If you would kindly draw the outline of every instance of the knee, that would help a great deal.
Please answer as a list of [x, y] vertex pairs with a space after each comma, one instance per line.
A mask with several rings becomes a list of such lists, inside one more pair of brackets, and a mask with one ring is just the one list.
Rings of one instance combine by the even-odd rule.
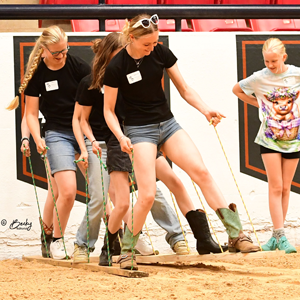
[[191, 176], [194, 181], [199, 181], [203, 183], [210, 182], [212, 179], [211, 175], [206, 167], [194, 166], [191, 171]]
[[285, 195], [290, 193], [291, 185], [283, 185], [282, 190], [282, 194]]
[[141, 203], [141, 205], [145, 208], [143, 209], [150, 210], [152, 208], [154, 201], [155, 195], [155, 191], [153, 192], [148, 192], [142, 195], [140, 203]]
[[129, 201], [121, 201], [120, 204], [119, 202], [115, 208], [117, 208], [122, 215], [125, 215], [129, 209]]
[[282, 184], [278, 182], [279, 183], [269, 183], [270, 185], [270, 191], [273, 195], [280, 196], [281, 196], [283, 192], [283, 188]]

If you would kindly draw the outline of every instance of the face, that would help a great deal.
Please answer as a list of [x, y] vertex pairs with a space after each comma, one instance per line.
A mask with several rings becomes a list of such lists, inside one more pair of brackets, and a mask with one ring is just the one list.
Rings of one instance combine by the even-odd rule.
[[285, 115], [291, 111], [293, 106], [293, 99], [291, 98], [288, 98], [284, 99], [276, 99], [273, 103], [273, 107], [277, 114], [278, 113], [280, 115]]
[[275, 74], [279, 74], [285, 71], [285, 65], [284, 63], [287, 57], [287, 54], [281, 55], [276, 54], [278, 53], [270, 52], [264, 52], [263, 54], [265, 66], [273, 73]]
[[[65, 61], [68, 50], [67, 49], [68, 46], [67, 41], [63, 40], [61, 40], [61, 41], [55, 44], [48, 45], [47, 48], [44, 48], [44, 55], [49, 63], [58, 65], [64, 62]], [[54, 53], [52, 52], [63, 51], [61, 50], [66, 50], [61, 53], [52, 55], [51, 52]]]
[[132, 36], [131, 35], [132, 45], [137, 52], [142, 56], [146, 56], [151, 54], [150, 53], [155, 49], [153, 48], [157, 45], [159, 36], [159, 32], [157, 31], [154, 32], [150, 34], [146, 35], [145, 35], [137, 39]]

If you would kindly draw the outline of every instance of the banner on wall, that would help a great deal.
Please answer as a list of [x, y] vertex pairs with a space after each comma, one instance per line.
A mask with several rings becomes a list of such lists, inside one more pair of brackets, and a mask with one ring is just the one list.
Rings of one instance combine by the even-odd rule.
[[[300, 41], [299, 36], [295, 35], [236, 35], [237, 53], [238, 81], [239, 81], [251, 75], [255, 72], [264, 68], [265, 67], [262, 52], [262, 48], [265, 41], [269, 38], [276, 37], [284, 42], [288, 56], [286, 63], [291, 65], [300, 66], [299, 60], [300, 54]], [[257, 108], [246, 104], [239, 99], [239, 130], [240, 152], [240, 168], [241, 172], [262, 180], [267, 181], [266, 174], [260, 153], [260, 146], [254, 142], [256, 136], [260, 126], [260, 122]], [[300, 172], [299, 168], [296, 172], [292, 185], [292, 191], [300, 194]]]
[[[38, 36], [18, 37], [14, 37], [14, 59], [15, 63], [14, 67], [15, 75], [15, 94], [17, 95], [21, 80], [25, 70], [28, 58]], [[21, 122], [24, 112], [24, 95], [22, 95], [19, 108], [15, 110], [16, 118], [16, 149], [17, 171], [17, 178], [18, 180], [32, 184], [32, 178], [29, 165], [28, 160], [25, 156], [23, 156], [20, 150], [21, 142]], [[91, 41], [97, 38], [104, 38], [104, 36], [72, 36], [68, 38], [68, 43], [70, 47], [69, 53], [80, 57], [90, 64], [91, 64], [94, 54], [91, 48]], [[44, 163], [41, 159], [39, 154], [37, 153], [35, 144], [32, 138], [30, 139], [31, 157], [36, 186], [47, 189], [47, 181]], [[76, 176], [77, 178], [77, 193], [76, 200], [85, 203], [85, 181], [81, 172], [77, 172]], [[169, 79], [165, 72], [163, 79], [163, 85], [167, 99], [170, 105], [170, 88]], [[168, 46], [168, 36], [161, 36], [159, 42], [167, 46]]]

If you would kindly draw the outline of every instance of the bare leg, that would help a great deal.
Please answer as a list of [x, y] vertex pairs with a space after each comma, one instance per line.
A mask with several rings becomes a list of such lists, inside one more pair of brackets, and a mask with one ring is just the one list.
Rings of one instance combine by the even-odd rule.
[[111, 182], [113, 183], [115, 194], [115, 207], [110, 216], [108, 228], [109, 227], [109, 232], [114, 233], [118, 231], [121, 225], [122, 221], [122, 219], [128, 210], [129, 206], [129, 199], [130, 201], [129, 195], [128, 172], [113, 171], [110, 175]]
[[186, 213], [190, 211], [195, 209], [195, 208], [183, 184], [173, 171], [165, 158], [161, 156], [157, 159], [156, 160], [156, 177], [162, 181], [169, 189], [175, 196], [177, 202], [180, 209], [185, 217]]
[[282, 201], [283, 221], [285, 221], [286, 216], [288, 209], [291, 186], [291, 185], [294, 175], [298, 165], [299, 159], [287, 159], [283, 158], [282, 161], [282, 176], [283, 180]]
[[[54, 174], [55, 179], [58, 189], [58, 196], [56, 204], [58, 212], [62, 233], [64, 234], [71, 210], [73, 206], [76, 195], [76, 173], [73, 171], [62, 171]], [[54, 211], [54, 237], [61, 237], [61, 234], [56, 214]]]
[[[47, 176], [48, 187], [48, 191], [46, 200], [43, 213], [43, 221], [47, 226], [49, 229], [53, 223], [53, 215], [54, 203], [50, 185], [48, 177]], [[50, 177], [52, 188], [54, 195], [54, 199], [56, 200], [58, 196], [58, 192], [56, 183], [54, 177], [53, 177], [50, 175]], [[49, 172], [51, 175], [50, 167], [48, 159], [46, 159], [47, 164], [49, 171]], [[46, 234], [51, 234], [51, 232], [46, 232]]]
[[282, 191], [283, 187], [282, 172], [282, 158], [280, 153], [266, 153], [262, 154], [262, 158], [266, 171], [268, 180], [269, 194], [269, 204], [270, 212], [274, 228], [275, 229], [283, 228], [284, 224], [283, 210], [282, 203]]
[[178, 130], [172, 137], [167, 140], [163, 146], [163, 148], [167, 156], [178, 166], [185, 171], [200, 188], [207, 202], [212, 209], [216, 211], [219, 208], [226, 208], [227, 204], [222, 194], [211, 175], [204, 164], [201, 155], [196, 147], [188, 135], [184, 130]]
[[[151, 143], [143, 142], [134, 145], [134, 169], [139, 190], [138, 198], [137, 202], [134, 207], [133, 217], [134, 223], [133, 234], [136, 235], [142, 230], [143, 225], [150, 210], [153, 205], [156, 189], [155, 163], [157, 151], [156, 145]], [[130, 231], [132, 231], [131, 224], [131, 216], [127, 222], [128, 227]]]

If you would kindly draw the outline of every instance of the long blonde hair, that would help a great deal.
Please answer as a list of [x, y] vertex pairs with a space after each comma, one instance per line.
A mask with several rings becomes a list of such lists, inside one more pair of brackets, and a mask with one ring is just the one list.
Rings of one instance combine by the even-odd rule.
[[146, 18], [150, 20], [151, 16], [147, 14], [141, 14], [136, 16], [129, 22], [126, 18], [126, 22], [122, 30], [123, 36], [126, 43], [131, 42], [130, 35], [131, 34], [137, 39], [142, 36], [150, 34], [156, 31], [158, 31], [158, 26], [153, 24], [154, 23], [150, 22], [150, 26], [147, 28], [145, 28], [141, 25], [135, 28], [133, 26], [140, 20]]
[[95, 55], [93, 62], [92, 73], [92, 83], [89, 89], [96, 89], [101, 90], [103, 83], [104, 78], [105, 70], [111, 58], [111, 54], [116, 50], [124, 46], [121, 37], [121, 33], [114, 32], [107, 35], [103, 40], [97, 39], [93, 41], [92, 49]]
[[[64, 31], [59, 26], [54, 25], [47, 28], [43, 31], [42, 35], [38, 38], [34, 47], [30, 54], [26, 69], [26, 71], [21, 84], [18, 90], [20, 94], [23, 93], [36, 70], [41, 60], [41, 57], [44, 50], [43, 47], [47, 47], [49, 45], [55, 44], [63, 40], [67, 41], [67, 37]], [[19, 105], [19, 96], [17, 95], [9, 105], [6, 109], [11, 110], [16, 109]]]

